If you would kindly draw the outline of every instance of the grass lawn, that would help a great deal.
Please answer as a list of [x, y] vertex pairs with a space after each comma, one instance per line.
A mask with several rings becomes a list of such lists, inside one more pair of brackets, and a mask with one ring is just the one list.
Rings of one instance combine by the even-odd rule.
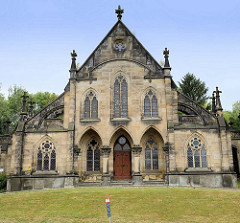
[[240, 190], [209, 189], [175, 188], [161, 187], [159, 188], [86, 188], [64, 189], [37, 191], [30, 191], [7, 193], [0, 194], [0, 222], [36, 222], [40, 223], [61, 222], [108, 222], [106, 207], [104, 200], [107, 196], [111, 198], [111, 205], [112, 223], [117, 222], [134, 222], [138, 223], [163, 222], [219, 222], [240, 222]]

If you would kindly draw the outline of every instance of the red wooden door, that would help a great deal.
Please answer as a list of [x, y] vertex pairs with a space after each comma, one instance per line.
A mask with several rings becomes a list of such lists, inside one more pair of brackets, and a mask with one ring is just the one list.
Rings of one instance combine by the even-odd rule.
[[131, 150], [129, 144], [124, 136], [121, 136], [117, 141], [114, 147], [114, 179], [116, 180], [127, 179], [131, 179]]

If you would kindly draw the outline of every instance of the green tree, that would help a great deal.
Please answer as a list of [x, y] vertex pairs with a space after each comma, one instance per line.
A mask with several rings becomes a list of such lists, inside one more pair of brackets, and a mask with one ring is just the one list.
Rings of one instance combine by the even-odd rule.
[[203, 106], [207, 104], [207, 99], [208, 99], [207, 95], [208, 89], [206, 86], [205, 82], [198, 79], [193, 75], [195, 74], [187, 73], [181, 80], [179, 83], [180, 88], [178, 90], [198, 103]]
[[[8, 95], [7, 100], [4, 96], [0, 91], [0, 134], [4, 134], [5, 132], [7, 119], [10, 119], [11, 122], [10, 127], [11, 134], [14, 130], [20, 118], [20, 114], [22, 110], [22, 96], [25, 90], [23, 87], [20, 87], [15, 85], [15, 86], [9, 88], [8, 91]], [[38, 93], [29, 95], [35, 103], [34, 106], [34, 113], [38, 112], [39, 111], [51, 102], [58, 97], [55, 93], [43, 92], [36, 92]]]
[[34, 106], [34, 113], [38, 112], [39, 111], [46, 106], [51, 102], [57, 98], [59, 96], [54, 93], [44, 92], [38, 92], [35, 94], [31, 94], [30, 96], [34, 102], [35, 103]]

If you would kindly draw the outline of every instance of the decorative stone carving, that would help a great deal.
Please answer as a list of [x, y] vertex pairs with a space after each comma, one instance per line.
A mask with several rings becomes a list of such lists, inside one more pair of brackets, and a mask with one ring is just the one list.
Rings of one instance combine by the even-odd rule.
[[102, 155], [105, 157], [109, 157], [110, 151], [111, 153], [111, 148], [109, 147], [102, 147], [101, 152], [102, 150]]
[[141, 153], [142, 149], [142, 147], [140, 146], [133, 146], [132, 149], [133, 155], [137, 157], [139, 157]]

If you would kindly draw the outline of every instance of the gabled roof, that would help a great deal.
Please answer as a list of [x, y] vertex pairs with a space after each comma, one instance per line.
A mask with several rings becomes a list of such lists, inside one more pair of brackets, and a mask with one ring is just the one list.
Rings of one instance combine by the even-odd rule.
[[[162, 68], [160, 65], [138, 40], [121, 20], [118, 20], [116, 23], [107, 34], [100, 43], [90, 55], [80, 68], [77, 70], [78, 76], [84, 76], [84, 74], [91, 72], [94, 68], [100, 64], [109, 60], [120, 59], [125, 59], [132, 60], [137, 62], [137, 61], [144, 65], [150, 70], [154, 72], [161, 73], [162, 73]], [[122, 53], [121, 57], [115, 52], [114, 51], [111, 56], [108, 49], [108, 59], [105, 54], [104, 56], [104, 51], [108, 46], [109, 41], [108, 40], [110, 37], [113, 41], [118, 38], [121, 37], [126, 39], [126, 37], [132, 37], [132, 44], [134, 45], [131, 50], [126, 47], [126, 51]], [[128, 53], [128, 56], [124, 55], [127, 51], [133, 51]], [[133, 55], [138, 55], [136, 56]]]

